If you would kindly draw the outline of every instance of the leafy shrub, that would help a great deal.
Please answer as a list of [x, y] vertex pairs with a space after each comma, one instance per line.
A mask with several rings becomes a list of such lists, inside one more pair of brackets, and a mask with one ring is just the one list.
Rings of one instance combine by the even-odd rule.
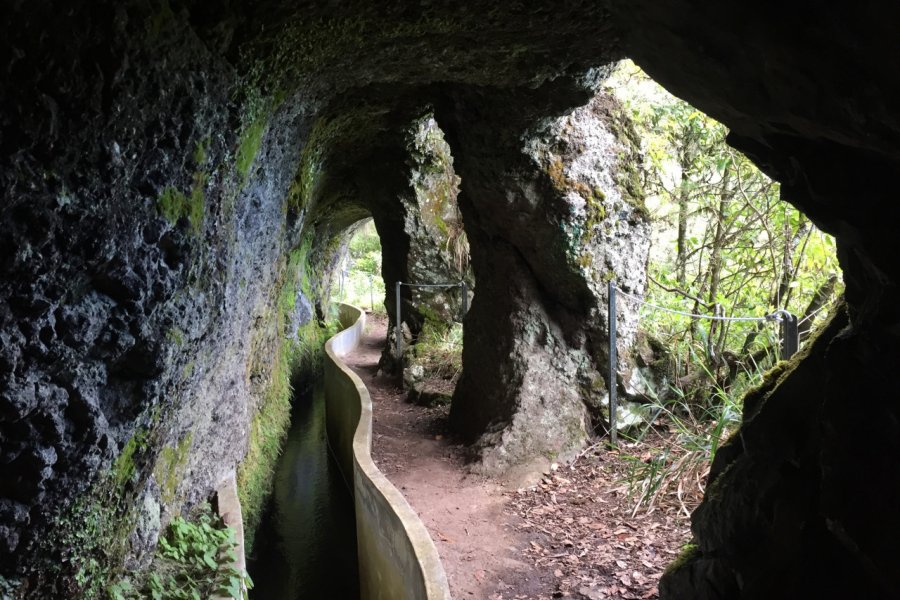
[[148, 578], [139, 593], [127, 579], [112, 588], [111, 595], [114, 600], [131, 600], [135, 598], [151, 598], [155, 600], [205, 600], [218, 594], [233, 598], [246, 598], [246, 589], [253, 588], [249, 576], [234, 567], [236, 543], [233, 530], [222, 523], [208, 508], [199, 513], [194, 523], [179, 516], [174, 518], [170, 523], [165, 536], [161, 537]]

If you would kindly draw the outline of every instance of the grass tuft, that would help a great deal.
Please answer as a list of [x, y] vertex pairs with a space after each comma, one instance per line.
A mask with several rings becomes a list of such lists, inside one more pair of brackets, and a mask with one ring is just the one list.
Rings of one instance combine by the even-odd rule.
[[[679, 388], [673, 387], [674, 397], [649, 405], [649, 412], [654, 417], [632, 441], [639, 442], [661, 421], [671, 434], [664, 447], [636, 456], [623, 453], [623, 458], [630, 466], [626, 481], [630, 495], [634, 501], [633, 516], [642, 510], [651, 513], [659, 502], [666, 500], [675, 501], [683, 513], [688, 517], [704, 495], [711, 464], [721, 444], [739, 427], [742, 417], [742, 401], [746, 388], [727, 390], [717, 386], [710, 401], [700, 406]], [[746, 373], [748, 386], [762, 380], [764, 374], [758, 372]]]

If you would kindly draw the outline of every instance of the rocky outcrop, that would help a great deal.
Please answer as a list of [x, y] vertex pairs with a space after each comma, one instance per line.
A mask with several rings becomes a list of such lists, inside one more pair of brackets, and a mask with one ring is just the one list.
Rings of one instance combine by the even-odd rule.
[[[294, 328], [276, 300], [288, 284], [288, 251], [298, 243], [301, 220], [285, 220], [287, 191], [298, 160], [300, 143], [285, 144], [279, 136], [300, 139], [307, 124], [297, 106], [250, 121], [230, 99], [239, 84], [233, 67], [205, 44], [185, 13], [137, 4], [73, 8], [64, 18], [48, 7], [3, 7], [2, 162], [2, 278], [0, 292], [0, 575], [28, 574], [27, 596], [48, 597], [98, 594], [114, 567], [146, 564], [160, 528], [174, 514], [206, 498], [246, 454], [254, 420], [272, 384], [274, 366], [285, 340], [311, 313], [294, 310]], [[292, 306], [310, 305], [293, 295]]]
[[[456, 96], [439, 120], [446, 123], [462, 180], [461, 204], [468, 231], [479, 289], [465, 322], [462, 376], [451, 406], [451, 423], [473, 442], [477, 439], [482, 467], [494, 473], [536, 458], [564, 456], [580, 446], [588, 432], [601, 421], [600, 406], [605, 390], [608, 338], [606, 330], [606, 287], [614, 276], [623, 288], [642, 294], [650, 235], [640, 186], [632, 175], [640, 160], [628, 122], [612, 97], [594, 96], [594, 79], [556, 81], [538, 90], [499, 94], [480, 91]], [[636, 327], [634, 315], [621, 312], [622, 347], [627, 347]], [[535, 114], [562, 114], [582, 103], [588, 103], [567, 115], [535, 122]], [[507, 110], [514, 101], [518, 111]]]
[[[395, 246], [398, 239], [406, 240], [401, 252], [384, 252], [384, 275], [389, 323], [387, 344], [380, 364], [385, 370], [392, 371], [402, 367], [396, 364], [396, 281], [414, 285], [401, 287], [401, 294], [404, 340], [402, 346], [408, 348], [417, 340], [427, 319], [448, 325], [463, 318], [463, 288], [456, 284], [467, 283], [466, 306], [474, 286], [474, 276], [470, 268], [468, 243], [457, 201], [460, 180], [455, 172], [450, 149], [432, 113], [427, 111], [406, 126], [403, 144], [404, 163], [402, 167], [408, 178], [403, 188], [395, 191], [390, 203], [371, 206], [381, 238]], [[385, 223], [393, 223], [392, 229]]]

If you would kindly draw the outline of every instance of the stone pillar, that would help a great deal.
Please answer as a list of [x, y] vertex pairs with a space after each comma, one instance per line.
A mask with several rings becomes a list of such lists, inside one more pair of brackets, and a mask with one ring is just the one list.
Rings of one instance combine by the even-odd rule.
[[[438, 122], [447, 131], [462, 183], [460, 199], [479, 289], [465, 322], [463, 373], [451, 407], [451, 424], [470, 441], [477, 441], [485, 471], [498, 472], [535, 459], [569, 455], [581, 446], [588, 431], [601, 421], [600, 406], [605, 396], [607, 361], [606, 286], [612, 276], [624, 289], [643, 294], [649, 238], [649, 227], [635, 170], [639, 157], [629, 123], [613, 99], [577, 82], [561, 79], [535, 90], [459, 92], [438, 114]], [[619, 326], [625, 351], [636, 326], [635, 316], [624, 313]]]
[[[373, 216], [382, 244], [382, 272], [386, 287], [386, 305], [389, 317], [389, 343], [385, 350], [381, 364], [388, 370], [395, 370], [393, 340], [396, 310], [395, 283], [430, 284], [454, 283], [466, 279], [470, 287], [474, 287], [474, 280], [466, 264], [457, 264], [452, 245], [463, 227], [457, 204], [459, 180], [454, 171], [450, 150], [432, 116], [426, 111], [422, 115], [408, 121], [400, 127], [392, 148], [384, 157], [375, 157], [359, 171], [359, 189], [365, 190], [364, 200]], [[413, 336], [418, 334], [426, 317], [449, 324], [460, 315], [460, 288], [445, 289], [404, 287], [402, 313], [404, 322]]]

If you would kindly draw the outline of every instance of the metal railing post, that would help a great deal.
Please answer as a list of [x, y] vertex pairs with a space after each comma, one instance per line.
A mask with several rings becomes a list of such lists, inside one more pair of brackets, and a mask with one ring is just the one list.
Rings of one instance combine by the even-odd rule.
[[782, 359], [787, 360], [791, 358], [799, 349], [799, 336], [798, 317], [784, 310], [782, 322]]
[[617, 402], [616, 391], [616, 364], [617, 360], [616, 349], [616, 286], [614, 280], [610, 280], [608, 286], [609, 307], [608, 312], [609, 356], [608, 391], [609, 393], [609, 421], [611, 442], [614, 448], [617, 444], [617, 428], [616, 424]]
[[402, 339], [401, 316], [401, 287], [402, 283], [398, 281], [395, 288], [396, 320], [396, 357], [401, 366], [402, 371]]

